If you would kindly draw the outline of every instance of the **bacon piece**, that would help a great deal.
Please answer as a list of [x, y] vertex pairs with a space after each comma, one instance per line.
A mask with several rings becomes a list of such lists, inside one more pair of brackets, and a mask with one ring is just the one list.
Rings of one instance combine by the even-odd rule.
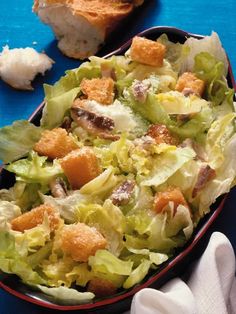
[[135, 99], [140, 102], [143, 103], [146, 101], [147, 96], [147, 92], [150, 86], [150, 84], [145, 84], [141, 81], [135, 81], [133, 85], [132, 86], [132, 92], [134, 96]]
[[201, 167], [198, 176], [197, 181], [195, 185], [192, 193], [192, 197], [194, 198], [196, 197], [198, 192], [203, 189], [208, 182], [214, 178], [216, 174], [214, 169], [213, 169], [208, 165], [206, 165]]
[[68, 132], [72, 131], [71, 130], [71, 126], [72, 120], [70, 117], [66, 116], [63, 120], [63, 121], [60, 127], [64, 129]]
[[147, 132], [147, 136], [148, 135], [153, 138], [154, 138], [157, 144], [165, 143], [171, 145], [177, 145], [178, 143], [178, 139], [173, 136], [165, 125], [159, 124], [154, 124], [150, 126]]
[[50, 187], [52, 195], [57, 198], [63, 198], [67, 196], [67, 189], [65, 181], [61, 178], [57, 177], [59, 178], [53, 179], [50, 183]]
[[111, 196], [112, 201], [114, 205], [124, 205], [128, 204], [135, 186], [135, 184], [134, 182], [130, 180], [126, 180], [119, 186], [114, 190]]
[[73, 106], [71, 109], [71, 116], [74, 121], [81, 127], [87, 131], [88, 133], [93, 135], [98, 136], [101, 138], [113, 140], [118, 140], [119, 136], [110, 133], [114, 128], [115, 127], [114, 120], [106, 116], [99, 115], [91, 111], [87, 110], [83, 107], [84, 101], [82, 100], [76, 99]]

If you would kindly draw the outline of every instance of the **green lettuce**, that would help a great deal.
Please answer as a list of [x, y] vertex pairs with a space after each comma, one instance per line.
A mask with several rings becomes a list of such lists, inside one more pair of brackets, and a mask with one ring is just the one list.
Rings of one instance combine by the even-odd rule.
[[162, 184], [187, 162], [193, 159], [196, 155], [192, 148], [187, 147], [181, 148], [180, 147], [175, 150], [168, 151], [153, 159], [153, 169], [152, 169], [150, 174], [141, 184], [145, 186], [154, 186], [156, 187]]
[[0, 129], [0, 158], [4, 163], [8, 163], [18, 159], [27, 155], [28, 152], [32, 149], [34, 145], [40, 138], [42, 131], [41, 127], [37, 127], [28, 121], [21, 120], [14, 122], [11, 126], [6, 126]]
[[203, 38], [199, 39], [191, 37], [186, 40], [184, 44], [184, 45], [188, 51], [188, 54], [183, 58], [181, 68], [181, 72], [190, 71], [192, 72], [194, 67], [194, 60], [196, 55], [202, 52], [206, 52], [213, 56], [218, 60], [224, 64], [224, 75], [226, 75], [228, 71], [228, 62], [226, 54], [224, 49], [222, 46], [221, 42], [217, 33], [213, 32], [210, 36], [204, 36]]
[[189, 47], [180, 43], [174, 43], [169, 40], [167, 35], [165, 34], [164, 34], [160, 36], [157, 41], [165, 45], [167, 49], [166, 48], [166, 53], [165, 57], [170, 63], [175, 71], [179, 72], [181, 68], [181, 65], [185, 57], [187, 57], [189, 53]]
[[231, 188], [235, 185], [235, 181], [236, 171], [235, 165], [236, 159], [235, 161], [236, 151], [236, 135], [234, 134], [225, 144], [223, 152], [223, 161], [221, 161], [219, 168], [216, 169], [216, 177], [208, 183], [206, 187], [201, 191], [200, 191], [197, 199], [198, 203], [197, 204], [199, 209], [199, 213], [200, 217], [209, 211], [210, 205], [214, 203], [217, 198], [218, 197], [223, 194], [229, 192]]
[[170, 115], [195, 114], [201, 112], [202, 108], [203, 107], [207, 105], [207, 101], [198, 97], [194, 95], [192, 95], [189, 97], [185, 97], [183, 94], [176, 91], [172, 91], [164, 93], [160, 93], [156, 96], [158, 103], [160, 103], [164, 110]]
[[15, 241], [14, 236], [5, 231], [0, 231], [0, 268], [3, 272], [15, 274], [19, 276], [25, 283], [30, 284], [46, 284], [45, 280], [36, 272], [32, 268], [18, 252], [18, 250], [15, 245]]
[[209, 162], [209, 164], [211, 168], [216, 169], [220, 167], [224, 160], [225, 159], [224, 152], [226, 145], [229, 140], [235, 132], [235, 123], [236, 113], [231, 112], [219, 119], [213, 122], [210, 129], [209, 129], [206, 140], [206, 150]]
[[47, 162], [47, 157], [43, 156], [39, 156], [36, 152], [32, 151], [27, 159], [21, 159], [12, 163], [6, 167], [7, 170], [16, 174], [16, 179], [24, 182], [31, 183], [39, 183], [43, 185], [48, 183], [52, 179], [57, 176], [62, 174], [62, 170], [59, 164], [55, 159], [53, 163]]
[[77, 215], [78, 209], [77, 211], [78, 206], [82, 203], [82, 204], [87, 203], [92, 201], [91, 197], [88, 195], [84, 195], [82, 194], [78, 191], [73, 191], [71, 194], [63, 198], [54, 198], [53, 196], [47, 195], [40, 194], [42, 195], [40, 195], [44, 203], [50, 204], [51, 205], [55, 208], [57, 209], [60, 214], [61, 217], [68, 223], [73, 223], [77, 221], [78, 219]]
[[63, 286], [52, 288], [40, 285], [35, 286], [41, 291], [47, 295], [51, 297], [57, 302], [61, 304], [67, 304], [72, 305], [86, 303], [93, 299], [95, 296], [93, 293], [89, 292], [80, 292], [74, 289], [65, 287]]
[[144, 259], [138, 267], [134, 269], [130, 275], [125, 281], [123, 285], [123, 288], [128, 289], [135, 285], [135, 284], [139, 283], [144, 279], [147, 274], [152, 263], [149, 261]]
[[20, 207], [16, 205], [12, 202], [1, 200], [0, 201], [0, 230], [5, 230], [6, 227], [6, 223], [11, 221], [12, 219], [17, 217], [21, 215], [21, 211]]
[[201, 52], [195, 56], [195, 60], [194, 71], [200, 79], [204, 80], [206, 84], [206, 93], [207, 99], [211, 100], [215, 105], [220, 105], [226, 98], [232, 105], [233, 99], [234, 91], [228, 87], [227, 82], [224, 76], [225, 68], [224, 63], [218, 60], [213, 56], [207, 52]]
[[102, 198], [103, 198], [108, 195], [117, 184], [118, 182], [117, 178], [114, 174], [114, 170], [111, 166], [108, 168], [101, 174], [97, 177], [86, 184], [80, 189], [80, 193], [84, 195], [90, 195], [95, 197], [98, 196]]
[[96, 256], [90, 256], [89, 259], [88, 263], [94, 272], [108, 273], [120, 275], [130, 275], [132, 271], [133, 262], [129, 261], [124, 261], [118, 258], [108, 251], [106, 250], [98, 250], [95, 255]]

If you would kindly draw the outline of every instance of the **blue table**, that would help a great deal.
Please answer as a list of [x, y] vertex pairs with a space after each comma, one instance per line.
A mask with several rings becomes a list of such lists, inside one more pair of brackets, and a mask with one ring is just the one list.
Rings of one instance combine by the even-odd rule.
[[[31, 1], [27, 0], [10, 0], [6, 1], [2, 0], [0, 3], [0, 48], [5, 45], [9, 45], [10, 48], [31, 46], [40, 51], [44, 51], [52, 58], [56, 61], [52, 70], [43, 77], [38, 77], [34, 83], [34, 92], [28, 92], [15, 91], [0, 80], [0, 127], [6, 125], [10, 124], [17, 119], [27, 119], [35, 108], [43, 99], [43, 93], [42, 82], [53, 83], [59, 79], [63, 74], [65, 70], [77, 67], [80, 61], [70, 59], [63, 56], [57, 48], [55, 39], [50, 29], [41, 23], [38, 19], [31, 11]], [[236, 17], [235, 0], [218, 1], [214, 0], [193, 0], [188, 2], [183, 0], [170, 1], [164, 0], [146, 0], [147, 2], [142, 8], [138, 10], [130, 20], [125, 30], [123, 29], [112, 43], [101, 51], [101, 55], [107, 53], [120, 45], [133, 35], [149, 27], [159, 25], [168, 25], [177, 27], [193, 33], [206, 34], [210, 34], [212, 30], [216, 31], [219, 35], [231, 61], [234, 72], [236, 76]], [[215, 224], [211, 228], [211, 232], [217, 230], [226, 234], [233, 245], [236, 253], [236, 204], [236, 188], [230, 194], [226, 202], [224, 210]], [[0, 314], [14, 314], [17, 312], [27, 314], [51, 314], [57, 312], [50, 310], [46, 310], [17, 299], [0, 290]]]

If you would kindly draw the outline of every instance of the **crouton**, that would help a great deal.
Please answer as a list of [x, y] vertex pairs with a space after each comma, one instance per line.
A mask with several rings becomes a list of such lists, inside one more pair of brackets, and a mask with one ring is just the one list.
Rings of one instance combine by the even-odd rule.
[[82, 149], [75, 150], [71, 152], [62, 159], [60, 161], [61, 166], [73, 190], [74, 189], [78, 189], [96, 177], [100, 174], [100, 170], [97, 158], [92, 149], [86, 147], [80, 148]]
[[157, 213], [161, 213], [163, 209], [169, 202], [173, 202], [174, 204], [174, 215], [179, 204], [181, 204], [188, 208], [188, 205], [179, 187], [169, 187], [166, 191], [162, 192], [157, 192], [155, 196], [153, 210]]
[[132, 43], [130, 50], [130, 55], [132, 60], [140, 63], [152, 66], [161, 67], [163, 66], [163, 60], [166, 52], [166, 48], [164, 44], [137, 36], [133, 38]]
[[60, 128], [56, 128], [52, 130], [47, 130], [43, 132], [41, 137], [39, 141], [35, 144], [34, 149], [40, 155], [46, 156], [50, 158], [50, 159], [61, 158], [63, 157], [73, 150], [77, 149], [78, 147], [67, 133], [65, 129]]
[[75, 225], [69, 225], [65, 226], [62, 230], [61, 237], [61, 248], [63, 252], [71, 256], [73, 260], [80, 262], [87, 262], [89, 257], [90, 256], [95, 255], [96, 251], [100, 249], [104, 249], [106, 247], [107, 243], [106, 239], [93, 227], [90, 227], [83, 223], [79, 223]]
[[176, 85], [175, 90], [181, 92], [185, 95], [187, 96], [191, 94], [195, 94], [199, 96], [202, 96], [205, 86], [205, 82], [202, 80], [197, 78], [195, 74], [190, 72], [185, 72], [179, 77]]
[[177, 146], [178, 144], [178, 139], [172, 135], [166, 126], [161, 124], [154, 124], [149, 127], [147, 133], [150, 137], [154, 138], [157, 144], [165, 143], [170, 145], [174, 145]]
[[114, 94], [114, 81], [110, 78], [95, 78], [93, 79], [83, 79], [80, 85], [81, 89], [82, 92], [86, 95], [89, 100], [94, 100], [101, 104], [105, 105], [109, 105], [113, 102]]
[[112, 282], [106, 279], [95, 277], [93, 279], [89, 281], [87, 289], [87, 291], [94, 293], [97, 297], [103, 297], [115, 294], [116, 292], [116, 288]]
[[60, 219], [59, 215], [53, 207], [47, 204], [43, 204], [33, 209], [32, 210], [21, 215], [11, 221], [11, 226], [13, 230], [22, 232], [25, 230], [31, 229], [43, 223], [44, 217], [46, 213], [48, 216], [51, 231], [55, 230], [58, 227]]

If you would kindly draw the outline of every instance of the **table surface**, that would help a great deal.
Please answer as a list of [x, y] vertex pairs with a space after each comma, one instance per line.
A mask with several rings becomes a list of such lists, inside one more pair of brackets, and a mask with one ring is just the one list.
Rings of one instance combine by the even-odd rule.
[[[57, 44], [53, 34], [48, 26], [42, 24], [32, 11], [32, 2], [28, 0], [10, 0], [6, 1], [0, 1], [0, 47], [7, 45], [11, 48], [22, 47], [33, 47], [39, 51], [44, 51], [56, 62], [51, 70], [43, 77], [38, 77], [33, 84], [34, 88], [34, 92], [24, 92], [14, 90], [0, 80], [0, 126], [11, 124], [14, 120], [21, 119], [27, 119], [37, 106], [43, 99], [43, 90], [42, 83], [47, 83], [51, 84], [55, 82], [64, 74], [65, 70], [77, 67], [81, 62], [63, 56], [57, 48]], [[188, 2], [183, 0], [170, 1], [164, 0], [146, 0], [146, 4], [135, 12], [133, 16], [109, 44], [104, 47], [100, 54], [103, 55], [117, 47], [135, 34], [149, 27], [163, 25], [173, 26], [194, 33], [209, 35], [212, 30], [218, 33], [231, 61], [234, 72], [236, 76], [236, 17], [235, 0], [218, 1], [216, 0], [193, 0]], [[236, 253], [236, 230], [235, 226], [236, 222], [236, 188], [229, 195], [222, 213], [217, 221], [211, 228], [211, 232], [216, 231], [221, 231], [229, 238]], [[19, 313], [30, 314], [57, 313], [55, 312], [46, 310], [19, 300], [0, 289], [0, 314], [13, 314], [17, 311]]]

